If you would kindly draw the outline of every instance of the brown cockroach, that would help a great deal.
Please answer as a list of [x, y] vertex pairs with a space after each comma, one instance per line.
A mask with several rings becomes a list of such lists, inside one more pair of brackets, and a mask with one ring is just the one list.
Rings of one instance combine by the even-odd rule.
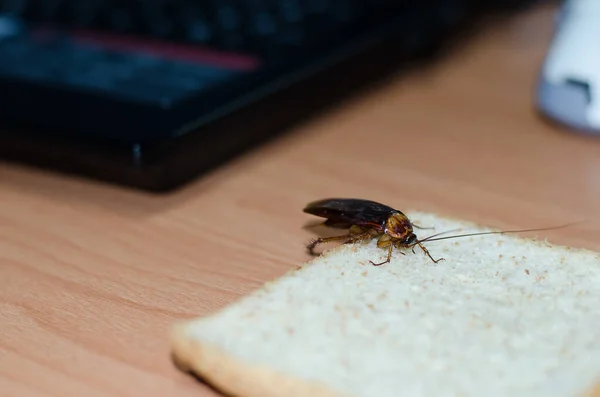
[[414, 232], [414, 228], [427, 229], [413, 224], [403, 212], [386, 205], [369, 200], [348, 198], [328, 198], [309, 203], [302, 211], [306, 213], [325, 218], [324, 225], [330, 227], [348, 229], [348, 233], [338, 236], [315, 238], [307, 246], [310, 253], [314, 255], [314, 248], [319, 244], [343, 240], [344, 243], [352, 243], [377, 238], [377, 246], [388, 250], [387, 259], [379, 263], [369, 262], [376, 267], [390, 262], [394, 246], [398, 249], [412, 249], [413, 254], [415, 246], [419, 246], [428, 257], [436, 264], [445, 258], [434, 259], [422, 243], [447, 239], [471, 236], [513, 233], [548, 230], [569, 226], [565, 225], [544, 228], [472, 233], [440, 237], [443, 234], [451, 233], [453, 230], [438, 233], [419, 240]]

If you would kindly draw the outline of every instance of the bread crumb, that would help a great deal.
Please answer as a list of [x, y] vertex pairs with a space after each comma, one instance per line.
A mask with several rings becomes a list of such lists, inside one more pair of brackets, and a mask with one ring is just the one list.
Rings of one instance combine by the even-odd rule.
[[530, 275], [530, 271], [527, 269], [525, 269], [524, 272], [528, 275]]
[[366, 277], [368, 273], [366, 272], [368, 271], [364, 271], [361, 273], [363, 274], [361, 275]]
[[539, 276], [540, 275], [536, 276], [536, 277], [535, 281], [539, 283], [540, 282], [546, 278], [543, 276]]

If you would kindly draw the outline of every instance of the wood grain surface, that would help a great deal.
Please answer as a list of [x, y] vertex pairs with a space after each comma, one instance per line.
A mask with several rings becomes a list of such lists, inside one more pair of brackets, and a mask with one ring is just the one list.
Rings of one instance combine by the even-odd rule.
[[330, 113], [296, 128], [292, 133], [233, 162], [171, 196], [155, 196], [2, 164], [0, 173], [0, 396], [212, 396], [216, 393], [175, 369], [169, 357], [167, 332], [174, 321], [213, 311], [309, 258], [303, 246], [313, 234], [303, 227], [313, 219], [300, 211], [307, 201], [330, 196], [362, 197], [381, 201], [398, 208], [430, 211], [498, 227], [541, 227], [581, 220], [586, 223], [545, 233], [551, 242], [600, 250], [600, 140], [563, 131], [541, 119], [533, 110], [533, 95], [537, 74], [553, 31], [553, 7], [533, 8], [509, 20], [490, 24], [484, 31], [464, 40], [442, 59], [410, 73], [402, 73], [379, 88], [341, 105]]

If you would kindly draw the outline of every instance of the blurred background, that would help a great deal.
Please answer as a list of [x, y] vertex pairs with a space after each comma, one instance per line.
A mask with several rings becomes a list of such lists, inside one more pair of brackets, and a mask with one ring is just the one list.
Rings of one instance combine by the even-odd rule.
[[0, 0], [0, 158], [135, 188], [154, 191], [170, 191], [289, 128], [294, 123], [307, 120], [310, 115], [338, 104], [341, 100], [388, 75], [435, 59], [473, 35], [489, 19], [544, 2], [537, 0], [247, 0]]

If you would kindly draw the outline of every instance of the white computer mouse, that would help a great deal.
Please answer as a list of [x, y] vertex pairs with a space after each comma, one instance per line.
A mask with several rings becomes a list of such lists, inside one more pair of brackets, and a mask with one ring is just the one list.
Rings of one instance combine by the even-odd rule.
[[591, 134], [600, 135], [600, 0], [565, 0], [557, 17], [555, 33], [540, 73], [537, 91], [537, 106], [542, 113], [551, 119], [573, 130]]

